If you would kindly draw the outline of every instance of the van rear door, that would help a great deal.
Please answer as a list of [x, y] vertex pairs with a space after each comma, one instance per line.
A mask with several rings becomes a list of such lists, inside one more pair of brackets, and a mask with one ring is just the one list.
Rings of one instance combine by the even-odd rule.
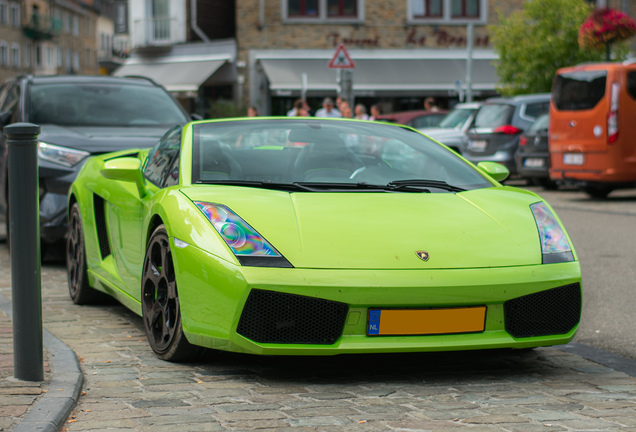
[[609, 108], [609, 92], [606, 90], [608, 71], [601, 69], [594, 70], [578, 70], [561, 73], [555, 77], [552, 94], [552, 108], [550, 123], [550, 146], [552, 152], [605, 152], [607, 147], [607, 115]]

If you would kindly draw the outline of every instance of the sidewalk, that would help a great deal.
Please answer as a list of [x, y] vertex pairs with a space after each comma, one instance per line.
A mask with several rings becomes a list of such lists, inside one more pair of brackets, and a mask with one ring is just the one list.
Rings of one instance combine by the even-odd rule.
[[[542, 348], [529, 351], [485, 351], [465, 353], [431, 353], [400, 355], [313, 357], [266, 357], [221, 353], [210, 356], [199, 363], [175, 364], [158, 360], [149, 348], [140, 318], [120, 305], [76, 306], [71, 302], [67, 292], [65, 267], [48, 265], [42, 268], [44, 326], [78, 353], [85, 376], [84, 394], [62, 430], [102, 432], [127, 431], [266, 431], [291, 430], [299, 432], [456, 430], [467, 428], [466, 432], [595, 430], [636, 432], [636, 379], [573, 354], [554, 348]], [[0, 293], [10, 297], [9, 270], [7, 249], [0, 245]], [[28, 409], [37, 396], [24, 396], [20, 393], [0, 400], [24, 400], [25, 404], [3, 405]], [[4, 378], [2, 391], [24, 388]]]

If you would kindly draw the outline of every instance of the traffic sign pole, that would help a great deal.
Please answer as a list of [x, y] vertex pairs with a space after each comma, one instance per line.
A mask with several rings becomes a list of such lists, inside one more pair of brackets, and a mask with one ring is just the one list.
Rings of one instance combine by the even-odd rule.
[[354, 109], [353, 84], [353, 74], [352, 69], [355, 68], [355, 64], [348, 52], [346, 48], [343, 44], [339, 44], [331, 59], [328, 64], [329, 69], [336, 69], [338, 72], [337, 78], [338, 90], [338, 95], [344, 100], [348, 102], [352, 110]]

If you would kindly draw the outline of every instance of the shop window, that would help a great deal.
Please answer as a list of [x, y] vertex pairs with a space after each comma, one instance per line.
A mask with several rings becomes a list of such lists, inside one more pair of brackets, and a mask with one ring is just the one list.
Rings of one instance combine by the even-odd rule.
[[290, 21], [301, 20], [309, 22], [323, 22], [333, 20], [351, 20], [359, 22], [363, 20], [364, 12], [364, 0], [282, 0], [283, 10], [283, 15], [285, 19]]

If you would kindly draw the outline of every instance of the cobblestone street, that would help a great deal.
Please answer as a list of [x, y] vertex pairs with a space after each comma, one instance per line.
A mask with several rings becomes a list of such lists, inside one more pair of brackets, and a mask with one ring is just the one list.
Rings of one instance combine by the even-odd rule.
[[[469, 427], [471, 432], [491, 431], [602, 430], [636, 431], [636, 378], [554, 348], [543, 348], [527, 351], [484, 351], [480, 352], [345, 356], [322, 358], [263, 357], [222, 353], [209, 354], [198, 363], [172, 364], [157, 359], [147, 344], [141, 319], [120, 305], [74, 306], [67, 293], [65, 268], [60, 265], [44, 265], [42, 270], [44, 326], [77, 352], [85, 373], [85, 393], [62, 431], [235, 431], [268, 430], [327, 431], [454, 430]], [[0, 278], [3, 295], [10, 296], [9, 258], [6, 247], [0, 247]], [[23, 412], [16, 408], [16, 396], [0, 397], [1, 412], [13, 409], [12, 416], [19, 416]], [[4, 377], [0, 392], [9, 393], [18, 385]], [[34, 392], [27, 403], [32, 402], [40, 386], [29, 386]]]

